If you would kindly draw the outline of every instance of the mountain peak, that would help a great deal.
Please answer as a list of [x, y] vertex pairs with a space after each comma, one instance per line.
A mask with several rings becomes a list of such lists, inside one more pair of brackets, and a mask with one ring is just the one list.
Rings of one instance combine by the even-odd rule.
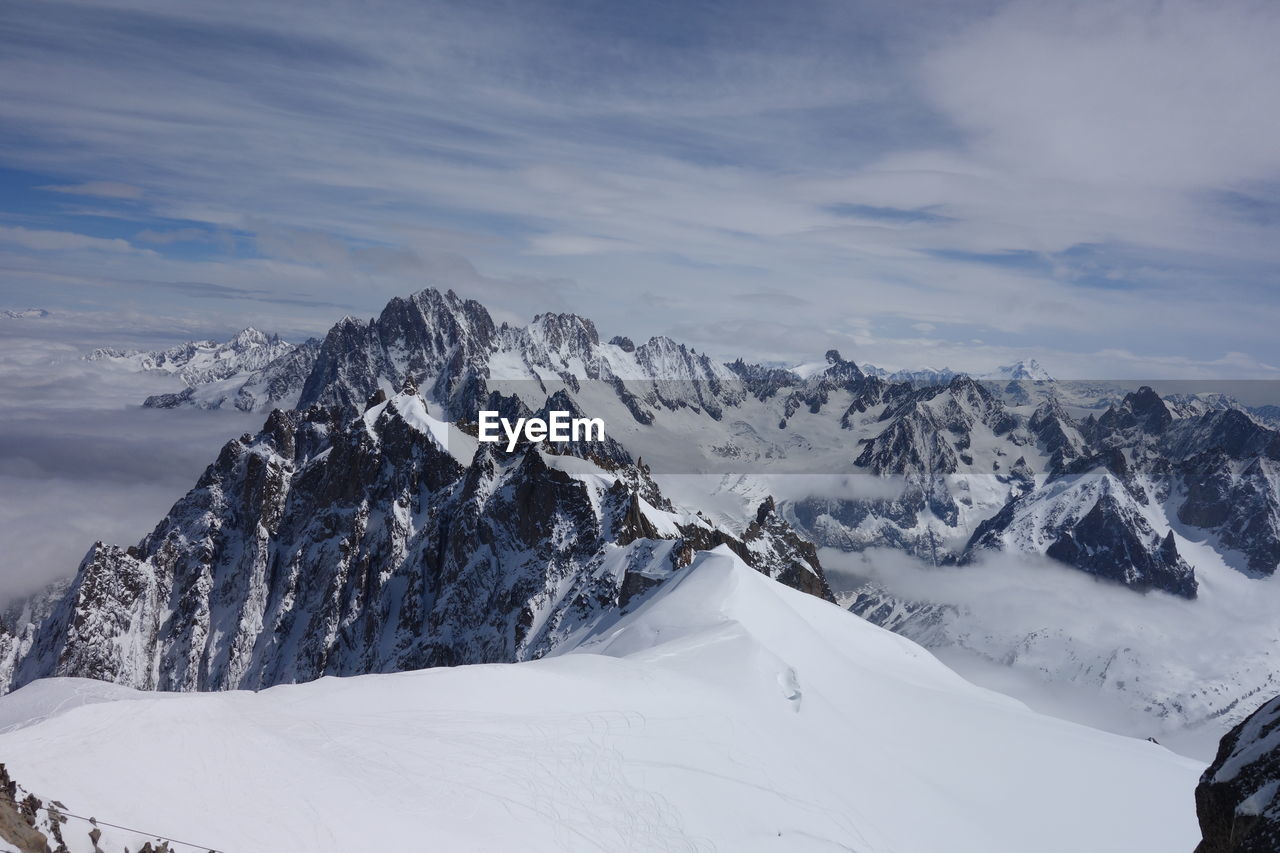
[[239, 332], [227, 342], [229, 346], [240, 348], [263, 346], [280, 343], [280, 337], [276, 334], [267, 334], [251, 326]]
[[1053, 377], [1033, 358], [1019, 360], [1007, 365], [997, 368], [992, 378], [1006, 379], [1021, 381], [1043, 382], [1053, 381]]
[[598, 346], [600, 342], [596, 327], [591, 320], [572, 313], [545, 313], [534, 316], [530, 329], [536, 331], [551, 349], [579, 353]]
[[190, 341], [162, 350], [143, 352], [134, 350], [98, 349], [85, 356], [86, 360], [115, 362], [127, 365], [138, 371], [173, 374], [180, 377], [189, 389], [229, 379], [234, 376], [251, 374], [264, 368], [273, 361], [295, 350], [294, 345], [280, 339], [278, 335], [264, 333], [252, 327], [247, 327], [225, 342], [209, 340]]
[[1161, 433], [1173, 420], [1172, 414], [1162, 398], [1149, 386], [1144, 385], [1134, 392], [1129, 393], [1124, 399], [1122, 407], [1130, 411], [1149, 433]]

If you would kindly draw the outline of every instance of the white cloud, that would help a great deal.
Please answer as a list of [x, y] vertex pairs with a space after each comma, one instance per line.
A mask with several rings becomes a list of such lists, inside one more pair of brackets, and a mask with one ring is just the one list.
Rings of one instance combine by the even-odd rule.
[[[66, 341], [85, 339], [89, 327], [141, 326], [148, 318], [70, 316], [35, 330], [14, 323], [1, 329], [0, 354], [0, 540], [6, 545], [0, 568], [0, 607], [10, 597], [26, 594], [53, 580], [70, 576], [95, 539], [126, 544], [138, 541], [192, 485], [224, 441], [261, 425], [261, 416], [229, 412], [148, 411], [137, 404], [149, 394], [175, 390], [182, 385], [171, 377], [125, 372], [105, 362], [81, 361], [82, 348]], [[173, 331], [164, 336], [92, 341], [141, 348], [175, 344]]]
[[28, 249], [39, 251], [84, 251], [141, 254], [153, 254], [150, 250], [138, 249], [125, 240], [118, 238], [99, 238], [71, 232], [30, 229], [19, 226], [0, 226], [0, 242], [9, 243]]
[[61, 185], [48, 185], [37, 187], [37, 189], [59, 193], [117, 199], [140, 199], [143, 195], [142, 189], [133, 185], [109, 181], [92, 181], [77, 184]]
[[[602, 19], [561, 15], [535, 2], [499, 18], [470, 5], [424, 4], [368, 15], [340, 3], [316, 13], [235, 3], [156, 9], [125, 0], [90, 17], [18, 10], [27, 28], [64, 49], [56, 65], [26, 40], [0, 50], [0, 116], [41, 143], [11, 150], [13, 165], [94, 187], [105, 174], [141, 191], [138, 208], [182, 223], [143, 222], [137, 240], [163, 248], [194, 221], [239, 237], [203, 244], [199, 260], [143, 255], [123, 241], [79, 245], [117, 254], [106, 272], [84, 257], [61, 257], [16, 240], [38, 257], [5, 257], [0, 285], [16, 291], [37, 272], [113, 282], [204, 283], [265, 296], [349, 304], [372, 314], [388, 296], [431, 284], [471, 291], [507, 317], [567, 306], [633, 338], [701, 324], [708, 350], [804, 359], [853, 337], [871, 361], [895, 361], [918, 341], [893, 341], [880, 327], [911, 328], [964, 361], [985, 361], [989, 352], [964, 343], [976, 337], [1004, 350], [1037, 348], [1083, 359], [1105, 348], [1205, 365], [1236, 349], [1262, 364], [1280, 361], [1273, 331], [1280, 318], [1271, 290], [1280, 261], [1274, 226], [1223, 214], [1204, 195], [1280, 175], [1274, 150], [1276, 13], [1258, 3], [1012, 4], [994, 10], [941, 2], [910, 13], [897, 4], [811, 4], [782, 15], [773, 4], [744, 4], [731, 20], [702, 20], [696, 4], [634, 22], [622, 6]], [[958, 261], [946, 254], [1024, 253], [1037, 262], [1023, 267]], [[802, 300], [779, 311], [762, 311], [758, 293], [791, 293]], [[244, 39], [191, 39], [204, 28], [251, 26]], [[1063, 256], [1082, 244], [1097, 248], [1094, 258]], [[867, 215], [841, 217], [832, 205], [852, 205]], [[658, 298], [619, 300], [620, 291]], [[759, 328], [759, 340], [732, 331]]]
[[1275, 176], [1280, 170], [1280, 150], [1272, 143], [1280, 129], [1280, 52], [1274, 49], [1280, 34], [1280, 6], [1263, 2], [1138, 1], [1125, 3], [1043, 2], [1013, 2], [990, 19], [973, 25], [930, 58], [922, 68], [929, 94], [954, 122], [973, 135], [970, 144], [980, 161], [1016, 167], [1018, 174], [1094, 184], [1147, 185], [1165, 189], [1213, 186]]
[[604, 238], [587, 235], [563, 234], [547, 234], [533, 236], [529, 241], [529, 250], [532, 254], [543, 255], [579, 255], [623, 252], [636, 249], [635, 245], [627, 241], [614, 238]]

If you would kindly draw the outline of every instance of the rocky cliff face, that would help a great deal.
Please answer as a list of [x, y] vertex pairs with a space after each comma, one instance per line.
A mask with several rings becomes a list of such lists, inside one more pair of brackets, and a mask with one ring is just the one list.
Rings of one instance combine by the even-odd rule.
[[[445, 420], [465, 420], [496, 398], [516, 416], [546, 408], [546, 400], [555, 392], [561, 406], [646, 427], [663, 454], [676, 444], [697, 446], [731, 473], [766, 473], [772, 461], [833, 458], [835, 470], [870, 476], [898, 490], [889, 497], [797, 498], [778, 506], [778, 512], [816, 544], [858, 550], [867, 547], [901, 548], [936, 563], [968, 562], [987, 550], [1030, 550], [1137, 589], [1195, 596], [1195, 567], [1179, 554], [1169, 535], [1175, 522], [1202, 529], [1228, 551], [1239, 552], [1251, 571], [1267, 575], [1280, 563], [1280, 433], [1217, 398], [1168, 403], [1148, 387], [1115, 399], [1110, 407], [1079, 420], [1056, 395], [1051, 380], [1037, 364], [1011, 364], [994, 383], [951, 375], [946, 382], [894, 382], [862, 370], [834, 350], [821, 365], [799, 373], [740, 361], [724, 366], [665, 337], [637, 345], [625, 338], [603, 342], [591, 320], [572, 314], [541, 314], [527, 328], [496, 324], [481, 304], [429, 289], [393, 302], [374, 321], [343, 319], [320, 344], [304, 345], [233, 389], [235, 405], [250, 409], [295, 401], [301, 409], [320, 405], [354, 417], [374, 393], [393, 394], [407, 378], [420, 386]], [[1104, 472], [1117, 487], [1102, 501], [1090, 485]], [[643, 428], [614, 458], [630, 457], [648, 435]], [[1028, 386], [1041, 398], [1033, 412], [1017, 406]], [[197, 403], [203, 391], [191, 388], [177, 404]], [[715, 441], [702, 441], [702, 435], [729, 434]]]
[[468, 393], [475, 378], [484, 376], [487, 356], [491, 351], [496, 330], [489, 313], [476, 301], [459, 299], [455, 294], [426, 289], [410, 297], [392, 299], [377, 319], [365, 322], [348, 317], [338, 323], [322, 342], [315, 365], [302, 388], [299, 407], [335, 406], [347, 411], [357, 411], [374, 391], [397, 389], [406, 378], [414, 378], [432, 398], [451, 403], [456, 408], [474, 407], [477, 396]]
[[[1032, 550], [1132, 588], [1195, 595], [1194, 568], [1168, 536], [1175, 522], [1204, 530], [1257, 574], [1270, 574], [1280, 562], [1280, 435], [1218, 394], [1166, 402], [1150, 388], [1140, 388], [1081, 420], [1069, 413], [1043, 368], [1029, 362], [1004, 367], [991, 383], [936, 371], [927, 382], [859, 367], [832, 349], [822, 364], [799, 373], [740, 361], [724, 366], [665, 337], [639, 344], [619, 337], [604, 343], [591, 320], [572, 314], [540, 314], [526, 327], [498, 325], [481, 304], [432, 289], [392, 300], [375, 320], [341, 320], [321, 342], [308, 342], [222, 387], [202, 386], [149, 400], [149, 406], [233, 404], [243, 409], [327, 407], [353, 418], [374, 393], [391, 394], [410, 378], [445, 420], [465, 420], [496, 399], [518, 416], [544, 410], [552, 393], [571, 411], [628, 419], [652, 432], [660, 452], [728, 429], [729, 435], [702, 448], [731, 473], [766, 473], [771, 461], [838, 454], [835, 470], [871, 476], [899, 487], [890, 498], [828, 497], [785, 501], [777, 511], [814, 543], [855, 550], [873, 546], [901, 548], [936, 563], [965, 562], [988, 550]], [[1101, 503], [1090, 487], [1062, 487], [1080, 477], [1091, 481], [1108, 471], [1118, 487]], [[235, 352], [276, 344], [246, 330]], [[614, 459], [634, 456], [647, 433], [641, 429], [631, 447], [612, 447]], [[174, 366], [194, 359], [185, 352], [146, 356]], [[1018, 408], [1030, 386], [1041, 402]], [[848, 453], [824, 434], [835, 428]]]
[[1088, 455], [1089, 449], [1077, 423], [1066, 410], [1058, 398], [1050, 397], [1038, 406], [1028, 421], [1028, 429], [1049, 456], [1048, 469], [1049, 476], [1060, 476], [1073, 470], [1082, 459]]
[[49, 817], [43, 801], [19, 787], [10, 777], [5, 764], [0, 764], [0, 840], [15, 847], [22, 853], [50, 853], [54, 850], [67, 850], [61, 835], [61, 825], [57, 819]]
[[799, 588], [830, 598], [815, 552], [769, 511], [746, 531], [730, 532], [669, 504], [641, 466], [563, 454], [565, 447], [527, 444], [508, 454], [435, 420], [412, 384], [348, 420], [338, 405], [272, 413], [261, 433], [230, 442], [196, 485], [149, 536], [133, 548], [95, 544], [70, 588], [45, 618], [24, 629], [25, 643], [11, 654], [6, 682], [13, 687], [49, 674], [85, 676], [146, 689], [207, 690], [266, 686], [322, 676], [537, 658], [587, 623], [614, 615], [635, 597], [688, 563], [694, 549], [728, 543], [762, 571]]
[[1171, 530], [1162, 536], [1148, 522], [1143, 505], [1147, 500], [1144, 492], [1134, 493], [1115, 472], [1107, 468], [1062, 478], [1047, 488], [1013, 500], [995, 516], [978, 526], [963, 557], [967, 562], [979, 558], [985, 550], [1036, 552], [1140, 591], [1157, 589], [1193, 599], [1198, 587], [1193, 567], [1180, 556]]
[[1202, 776], [1195, 793], [1196, 807], [1203, 838], [1194, 853], [1273, 853], [1280, 848], [1280, 696], [1266, 703], [1223, 737], [1214, 761]]

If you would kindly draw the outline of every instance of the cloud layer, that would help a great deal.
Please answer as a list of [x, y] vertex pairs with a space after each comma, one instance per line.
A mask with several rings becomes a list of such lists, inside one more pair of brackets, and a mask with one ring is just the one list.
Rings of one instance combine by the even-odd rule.
[[[93, 541], [130, 544], [139, 540], [194, 483], [225, 440], [260, 427], [261, 417], [232, 412], [142, 410], [137, 404], [147, 394], [174, 390], [182, 384], [173, 378], [132, 373], [105, 362], [83, 362], [80, 348], [70, 342], [92, 333], [84, 326], [67, 328], [47, 320], [9, 320], [0, 325], [0, 541], [5, 545], [0, 560], [0, 606], [57, 578], [70, 577]], [[113, 340], [119, 345], [152, 346], [156, 340], [142, 334]]]
[[615, 3], [221, 4], [116, 0], [87, 7], [19, 0], [0, 9], [0, 162], [9, 199], [0, 228], [0, 300], [90, 309], [204, 310], [229, 329], [255, 318], [319, 331], [341, 313], [371, 314], [390, 296], [433, 283], [480, 296], [504, 319], [572, 306], [612, 334], [679, 333], [716, 354], [803, 361], [829, 347], [895, 368], [928, 363], [980, 370], [1032, 353], [1062, 376], [1273, 376], [1280, 361], [1274, 283], [1280, 268], [1280, 109], [1277, 77], [1280, 7], [1262, 2], [1010, 3]]

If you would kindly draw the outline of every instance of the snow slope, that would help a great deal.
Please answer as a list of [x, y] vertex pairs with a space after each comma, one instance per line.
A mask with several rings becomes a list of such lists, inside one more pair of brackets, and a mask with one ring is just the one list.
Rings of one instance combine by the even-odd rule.
[[[1198, 838], [1191, 798], [1201, 766], [1156, 746], [1040, 716], [1014, 701], [965, 682], [915, 644], [757, 574], [723, 548], [705, 554], [628, 616], [603, 616], [550, 658], [522, 664], [471, 666], [317, 681], [251, 693], [94, 695], [94, 704], [56, 708], [83, 691], [83, 681], [40, 681], [0, 700], [0, 721], [17, 705], [38, 722], [0, 734], [0, 754], [23, 787], [76, 812], [229, 851], [323, 851], [436, 849], [454, 851], [857, 851], [863, 853], [1150, 851], [1190, 850]], [[107, 840], [139, 841], [117, 832]]]

